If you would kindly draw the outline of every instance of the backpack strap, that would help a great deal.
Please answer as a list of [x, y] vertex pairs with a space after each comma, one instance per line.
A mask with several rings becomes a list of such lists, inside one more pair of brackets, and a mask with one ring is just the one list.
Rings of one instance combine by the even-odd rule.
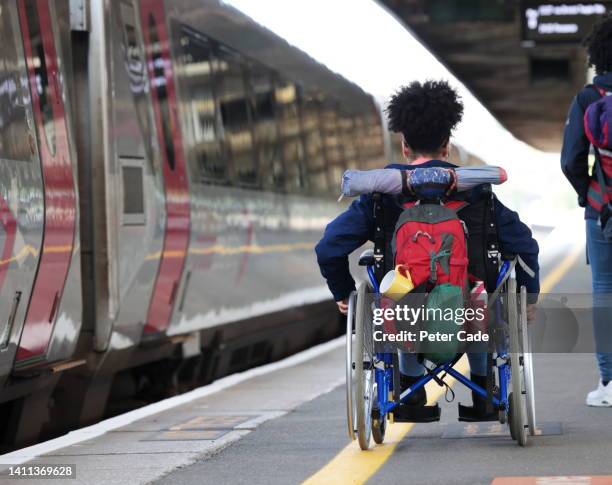
[[[603, 171], [600, 149], [592, 145], [594, 150], [596, 159], [594, 164], [594, 168], [598, 184], [599, 184], [602, 195], [602, 207], [609, 203], [610, 203], [610, 198], [607, 181], [606, 177]], [[594, 90], [598, 92], [601, 97], [607, 96], [609, 92], [600, 86], [594, 84], [590, 84], [585, 86]], [[584, 110], [586, 111], [586, 107]]]
[[382, 194], [380, 193], [374, 193], [372, 197], [373, 198], [374, 212], [374, 253], [375, 265], [374, 270], [376, 278], [379, 282], [383, 279], [385, 272], [385, 264], [384, 260], [385, 248], [385, 212], [383, 207]]
[[469, 205], [469, 202], [462, 200], [448, 200], [448, 201], [444, 203], [444, 206], [449, 208], [455, 211], [456, 212], [458, 212]]
[[487, 291], [491, 292], [495, 290], [495, 284], [499, 269], [499, 261], [501, 254], [498, 241], [497, 222], [495, 212], [495, 196], [492, 189], [482, 195], [485, 197], [484, 230], [485, 270], [486, 279], [485, 284]]
[[608, 95], [608, 91], [604, 88], [593, 83], [589, 84], [587, 84], [584, 88], [589, 89], [596, 91], [600, 96], [601, 97]]
[[[442, 204], [443, 206], [453, 210], [453, 211], [457, 212], [469, 205], [469, 202], [462, 200], [448, 200]], [[412, 200], [413, 201], [406, 202], [401, 205], [404, 209], [413, 207], [420, 202]]]
[[[594, 84], [587, 84], [584, 88], [584, 89], [588, 89], [596, 93], [600, 96], [600, 98], [607, 95], [608, 93], [605, 89], [601, 87]], [[580, 97], [577, 96], [576, 100], [583, 112], [587, 112], [586, 111], [589, 105], [587, 103], [586, 107], [581, 101]], [[594, 102], [596, 101], [591, 101]]]
[[591, 84], [587, 86], [594, 89], [601, 95], [599, 96], [603, 97], [608, 95], [608, 91], [603, 88], [603, 87], [595, 85], [596, 84]]
[[609, 203], [610, 203], [610, 196], [606, 176], [603, 171], [601, 156], [599, 149], [597, 147], [593, 146], [595, 153], [596, 160], [594, 165], [595, 170], [602, 195], [602, 207]]

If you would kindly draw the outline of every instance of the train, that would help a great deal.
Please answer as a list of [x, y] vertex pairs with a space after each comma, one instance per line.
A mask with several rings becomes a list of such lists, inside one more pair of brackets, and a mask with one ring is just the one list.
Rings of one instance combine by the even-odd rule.
[[339, 182], [345, 168], [380, 167], [389, 157], [390, 144], [378, 104], [372, 96], [220, 0], [0, 0], [0, 450], [22, 447], [226, 375], [278, 359], [341, 333], [341, 326], [317, 267], [313, 249], [329, 219], [338, 213]]

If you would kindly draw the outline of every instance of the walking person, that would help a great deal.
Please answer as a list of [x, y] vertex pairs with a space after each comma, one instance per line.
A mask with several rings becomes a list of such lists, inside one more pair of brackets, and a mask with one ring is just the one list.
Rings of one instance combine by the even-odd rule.
[[[592, 274], [593, 305], [592, 316], [594, 328], [596, 357], [600, 375], [600, 379], [597, 389], [587, 395], [586, 402], [588, 406], [612, 407], [612, 308], [612, 241], [604, 235], [604, 231], [608, 217], [608, 203], [611, 199], [612, 163], [612, 153], [607, 150], [596, 150], [596, 163], [590, 175], [588, 161], [592, 139], [599, 134], [591, 132], [589, 125], [585, 133], [585, 113], [588, 107], [608, 95], [612, 94], [612, 14], [607, 14], [594, 26], [593, 30], [585, 42], [589, 65], [597, 71], [592, 83], [586, 86], [577, 94], [571, 105], [565, 130], [561, 158], [562, 170], [578, 194], [578, 204], [585, 209], [587, 254]], [[593, 131], [604, 128], [596, 125]]]

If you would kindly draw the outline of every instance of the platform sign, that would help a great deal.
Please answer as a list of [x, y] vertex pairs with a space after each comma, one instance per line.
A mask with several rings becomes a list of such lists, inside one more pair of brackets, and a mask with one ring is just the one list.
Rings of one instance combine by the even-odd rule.
[[525, 0], [521, 5], [522, 36], [525, 43], [557, 43], [561, 42], [576, 43], [582, 41], [591, 30], [594, 23], [603, 15], [612, 9], [612, 1], [586, 2], [571, 1], [565, 2], [552, 2]]

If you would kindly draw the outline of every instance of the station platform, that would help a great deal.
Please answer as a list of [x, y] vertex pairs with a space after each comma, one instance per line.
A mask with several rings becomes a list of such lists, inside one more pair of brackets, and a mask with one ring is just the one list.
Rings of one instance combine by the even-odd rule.
[[[349, 442], [346, 431], [344, 381], [344, 336], [281, 361], [221, 379], [206, 387], [142, 408], [53, 440], [0, 457], [0, 484], [16, 483], [6, 475], [10, 464], [75, 464], [77, 477], [67, 483], [80, 484], [211, 484], [370, 483], [475, 484], [516, 485], [529, 484], [612, 484], [612, 419], [612, 409], [590, 408], [584, 404], [586, 394], [595, 387], [598, 379], [593, 354], [534, 354], [537, 412], [542, 435], [533, 437], [529, 447], [520, 449], [510, 437], [507, 426], [496, 423], [457, 423], [457, 402], [470, 403], [469, 393], [462, 385], [453, 386], [456, 396], [453, 403], [445, 402], [442, 389], [432, 381], [427, 386], [430, 403], [437, 399], [442, 409], [442, 421], [431, 424], [396, 423], [389, 426], [385, 444], [363, 453], [356, 442]], [[585, 291], [589, 281], [582, 244], [565, 247], [557, 243], [555, 252], [548, 251], [542, 265], [542, 291]], [[36, 479], [20, 478], [18, 484], [41, 483]], [[463, 372], [469, 372], [464, 358], [458, 365]]]

